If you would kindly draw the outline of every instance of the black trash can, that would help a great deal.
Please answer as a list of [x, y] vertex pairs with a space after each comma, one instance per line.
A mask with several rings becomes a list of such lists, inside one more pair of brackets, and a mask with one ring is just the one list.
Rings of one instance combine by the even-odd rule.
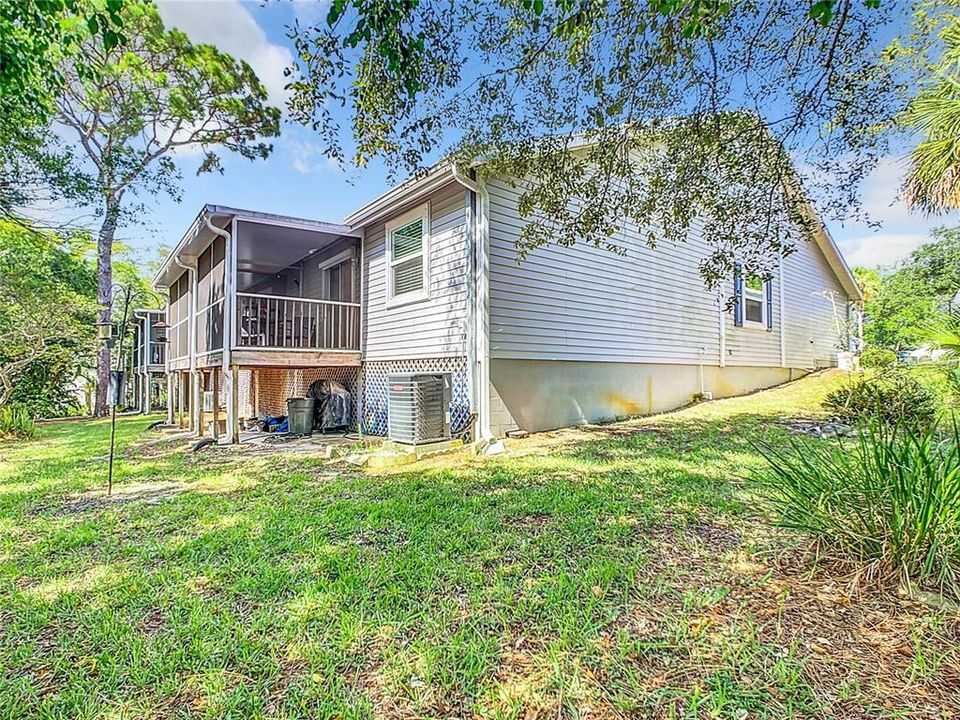
[[312, 434], [315, 417], [315, 399], [311, 398], [287, 398], [288, 432], [293, 435], [307, 435]]

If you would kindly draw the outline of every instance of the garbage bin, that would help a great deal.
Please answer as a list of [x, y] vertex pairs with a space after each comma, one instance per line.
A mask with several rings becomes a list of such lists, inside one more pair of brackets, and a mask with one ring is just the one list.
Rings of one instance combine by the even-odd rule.
[[315, 399], [311, 398], [287, 398], [288, 422], [288, 432], [293, 435], [308, 435], [312, 433], [314, 424], [315, 414]]

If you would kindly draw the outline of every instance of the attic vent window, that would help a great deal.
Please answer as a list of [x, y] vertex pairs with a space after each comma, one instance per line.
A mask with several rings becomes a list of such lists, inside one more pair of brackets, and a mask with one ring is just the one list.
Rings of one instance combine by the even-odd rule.
[[429, 291], [428, 280], [428, 243], [429, 233], [428, 206], [424, 205], [386, 224], [388, 260], [388, 285], [387, 302], [391, 305], [401, 304], [426, 299]]

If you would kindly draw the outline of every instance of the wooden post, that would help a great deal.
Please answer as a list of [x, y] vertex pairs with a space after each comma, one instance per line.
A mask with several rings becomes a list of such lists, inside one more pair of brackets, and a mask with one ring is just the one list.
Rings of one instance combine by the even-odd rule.
[[197, 436], [202, 438], [204, 435], [204, 419], [203, 398], [206, 387], [206, 372], [201, 370], [197, 372], [198, 379], [195, 384], [200, 388], [196, 398], [195, 416], [197, 417], [197, 425], [196, 432]]
[[212, 419], [213, 421], [212, 436], [215, 442], [219, 442], [219, 436], [219, 372], [216, 367], [211, 371], [212, 381], [213, 403]]
[[231, 375], [229, 388], [228, 405], [228, 421], [230, 424], [227, 434], [233, 443], [240, 443], [240, 428], [239, 383], [239, 367], [234, 364], [231, 368]]

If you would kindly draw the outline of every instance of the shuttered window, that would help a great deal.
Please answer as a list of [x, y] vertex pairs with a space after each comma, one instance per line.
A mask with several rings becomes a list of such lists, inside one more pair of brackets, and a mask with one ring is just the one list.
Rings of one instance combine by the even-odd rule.
[[772, 287], [770, 281], [759, 275], [743, 268], [739, 263], [736, 268], [734, 288], [736, 298], [735, 317], [735, 325], [739, 327], [747, 326], [767, 329], [769, 331], [773, 329], [772, 316]]
[[388, 301], [399, 301], [403, 302], [426, 298], [428, 289], [425, 264], [427, 249], [427, 215], [426, 206], [424, 206], [387, 225], [387, 240], [389, 260], [389, 285]]
[[764, 280], [756, 274], [751, 273], [746, 275], [744, 286], [744, 318], [747, 323], [765, 324], [764, 309]]

